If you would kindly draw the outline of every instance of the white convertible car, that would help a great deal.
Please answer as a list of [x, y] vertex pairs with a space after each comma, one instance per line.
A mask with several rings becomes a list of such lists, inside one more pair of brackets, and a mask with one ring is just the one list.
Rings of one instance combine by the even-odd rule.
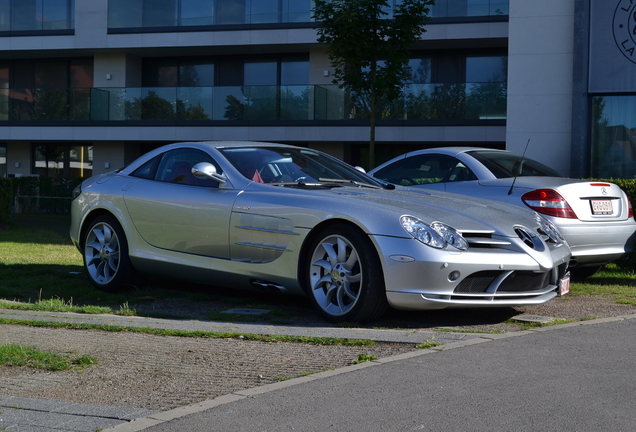
[[479, 148], [447, 147], [414, 151], [397, 157], [371, 170], [368, 174], [385, 181], [426, 190], [438, 190], [499, 201], [537, 211], [555, 224], [571, 248], [572, 256], [570, 266], [573, 276], [586, 277], [592, 275], [608, 262], [629, 256], [636, 238], [636, 223], [630, 201], [624, 192], [614, 183], [603, 181], [588, 181], [562, 177], [554, 170], [530, 158], [507, 151]]
[[75, 191], [72, 207], [71, 239], [83, 256], [88, 277], [97, 288], [108, 291], [120, 291], [140, 283], [147, 274], [239, 288], [249, 288], [308, 296], [329, 322], [377, 320], [389, 307], [412, 310], [440, 309], [450, 307], [493, 307], [541, 304], [569, 290], [568, 264], [571, 250], [550, 221], [530, 210], [440, 192], [418, 193], [376, 180], [331, 156], [311, 149], [271, 143], [223, 142], [189, 143], [171, 144], [149, 152], [124, 169], [85, 180]]

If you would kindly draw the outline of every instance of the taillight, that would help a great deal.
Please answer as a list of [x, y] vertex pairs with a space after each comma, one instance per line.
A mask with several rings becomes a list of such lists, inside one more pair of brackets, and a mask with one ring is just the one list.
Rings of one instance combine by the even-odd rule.
[[627, 201], [628, 203], [628, 217], [632, 217], [633, 219], [634, 213], [633, 215], [633, 210], [631, 202], [628, 197]]
[[577, 219], [576, 215], [565, 199], [558, 193], [551, 189], [539, 189], [527, 193], [522, 196], [522, 199], [524, 203], [534, 210], [542, 214], [556, 217]]

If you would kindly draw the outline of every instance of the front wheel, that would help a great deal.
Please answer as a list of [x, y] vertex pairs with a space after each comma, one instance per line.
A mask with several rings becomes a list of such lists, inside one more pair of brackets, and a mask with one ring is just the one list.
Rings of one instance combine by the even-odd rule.
[[136, 273], [130, 262], [125, 234], [118, 221], [113, 216], [105, 215], [99, 217], [92, 221], [86, 232], [83, 244], [84, 266], [92, 284], [101, 290], [109, 292], [120, 292], [130, 288], [135, 285]]
[[362, 322], [377, 319], [388, 309], [383, 274], [380, 262], [374, 246], [367, 236], [356, 228], [342, 225], [336, 225], [323, 230], [310, 245], [306, 271], [306, 286], [312, 301], [324, 318], [331, 322]]

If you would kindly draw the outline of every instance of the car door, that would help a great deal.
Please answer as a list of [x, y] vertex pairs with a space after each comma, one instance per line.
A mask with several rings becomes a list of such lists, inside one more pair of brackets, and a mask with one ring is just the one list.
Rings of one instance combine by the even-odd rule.
[[191, 167], [198, 162], [209, 162], [218, 166], [210, 155], [198, 149], [176, 149], [163, 154], [138, 169], [132, 176], [138, 178], [125, 192], [124, 198], [128, 212], [138, 232], [147, 243], [158, 248], [183, 253], [220, 258], [229, 259], [228, 230], [232, 207], [239, 191], [232, 189], [220, 189], [217, 182], [207, 179], [202, 181], [191, 175]]

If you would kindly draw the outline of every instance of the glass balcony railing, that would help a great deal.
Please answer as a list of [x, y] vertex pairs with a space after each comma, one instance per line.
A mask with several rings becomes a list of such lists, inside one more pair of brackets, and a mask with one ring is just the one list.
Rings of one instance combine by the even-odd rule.
[[[312, 2], [308, 0], [263, 0], [248, 2], [237, 0], [230, 2], [226, 0], [188, 1], [183, 0], [175, 7], [174, 3], [151, 0], [108, 0], [108, 28], [112, 30], [123, 29], [142, 29], [147, 28], [151, 31], [155, 31], [159, 28], [231, 25], [242, 25], [308, 23], [312, 22]], [[509, 15], [509, 0], [436, 0], [429, 13], [431, 18], [451, 18], [505, 16]], [[391, 18], [392, 7], [398, 0], [390, 0], [386, 11]]]
[[[41, 121], [77, 121], [137, 122], [176, 121], [184, 123], [214, 121], [298, 121], [356, 120], [368, 118], [364, 104], [352, 95], [334, 85], [307, 85], [299, 86], [186, 87], [133, 88], [27, 89], [0, 89], [0, 121], [24, 122]], [[455, 84], [411, 84], [405, 87], [402, 97], [380, 107], [378, 120], [463, 120], [506, 119], [506, 83], [459, 83]]]

